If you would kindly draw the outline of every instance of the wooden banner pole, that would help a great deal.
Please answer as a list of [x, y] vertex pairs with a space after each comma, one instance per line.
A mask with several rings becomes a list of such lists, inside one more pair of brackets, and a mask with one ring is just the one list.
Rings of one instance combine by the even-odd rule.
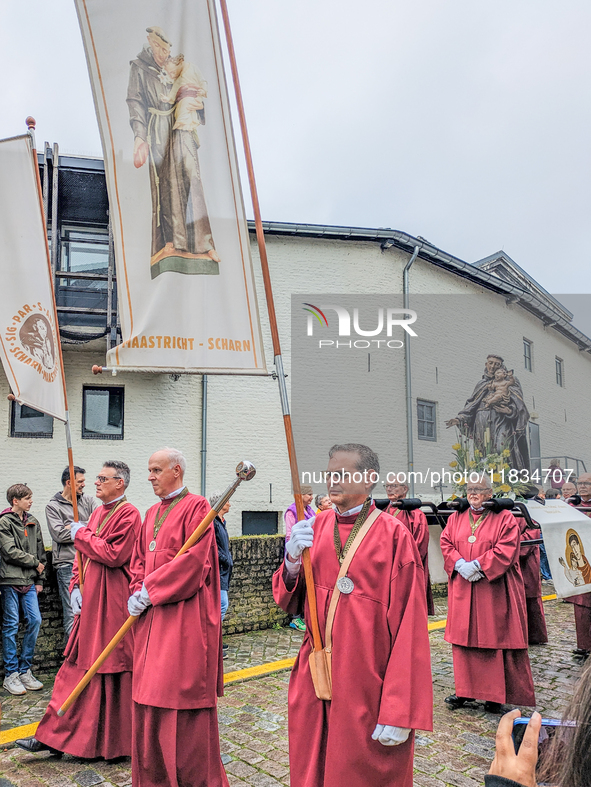
[[[49, 274], [52, 297], [54, 321], [57, 338], [57, 351], [59, 360], [64, 399], [65, 417], [66, 415], [65, 428], [72, 501], [74, 523], [79, 521], [74, 466], [69, 415], [64, 365], [59, 330], [59, 326], [53, 275], [51, 260], [47, 237], [47, 230], [37, 156], [34, 131], [36, 124], [35, 118], [28, 116], [25, 121], [31, 138], [34, 169], [36, 176], [38, 194], [43, 225], [46, 250], [46, 257]], [[79, 584], [81, 592], [83, 591], [83, 567], [81, 554], [77, 551], [77, 562], [79, 574]], [[52, 226], [52, 234], [56, 233], [58, 228]], [[57, 201], [57, 194], [53, 194], [52, 199]]]
[[[221, 9], [236, 98], [253, 207], [256, 231], [273, 346], [275, 367], [277, 373], [291, 475], [298, 520], [303, 520], [305, 516], [300, 484], [296, 453], [279, 336], [265, 240], [246, 120], [226, 0], [220, 0]], [[319, 629], [315, 589], [309, 550], [305, 548], [302, 558], [305, 574], [306, 588], [311, 620], [314, 651], [322, 650], [322, 640]]]

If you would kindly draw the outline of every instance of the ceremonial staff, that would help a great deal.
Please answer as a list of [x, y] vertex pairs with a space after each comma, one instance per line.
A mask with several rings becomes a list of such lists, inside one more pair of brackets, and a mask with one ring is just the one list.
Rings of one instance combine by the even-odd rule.
[[[54, 284], [53, 272], [51, 268], [50, 255], [47, 237], [47, 230], [37, 156], [34, 130], [37, 122], [30, 115], [25, 120], [32, 143], [32, 152], [37, 184], [37, 188], [44, 231], [47, 264], [48, 264], [55, 327], [57, 334], [57, 350], [60, 366], [61, 379], [63, 390], [65, 413], [65, 428], [67, 448], [73, 512], [73, 518], [75, 523], [79, 521], [71, 433], [63, 357], [60, 336]], [[81, 553], [77, 551], [77, 561], [79, 576], [79, 587], [82, 594], [83, 591], [83, 566]], [[58, 228], [52, 226], [52, 235], [58, 232]], [[57, 194], [52, 199], [57, 200]]]
[[[236, 478], [227, 488], [220, 498], [187, 540], [172, 560], [180, 556], [197, 543], [216, 516], [222, 509], [242, 482], [251, 480], [256, 475], [256, 469], [250, 461], [242, 461], [236, 468]], [[56, 715], [63, 716], [88, 684], [114, 649], [125, 636], [139, 617], [131, 615], [126, 621], [95, 661], [59, 709]]]
[[[263, 227], [245, 114], [226, 0], [220, 0], [222, 15], [236, 98], [254, 214], [256, 231], [274, 353], [274, 362], [278, 381], [291, 474], [292, 483], [298, 520], [303, 520], [305, 516], [302, 498], [291, 418], [277, 323]], [[307, 547], [302, 554], [311, 624], [314, 651], [319, 652], [323, 650], [322, 640], [319, 627], [314, 583], [309, 549]]]

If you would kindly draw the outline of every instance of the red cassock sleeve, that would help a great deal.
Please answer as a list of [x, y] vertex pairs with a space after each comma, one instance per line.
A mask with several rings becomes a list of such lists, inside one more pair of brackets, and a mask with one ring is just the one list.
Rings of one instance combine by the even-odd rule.
[[[141, 525], [141, 520], [137, 511], [133, 506], [129, 505], [129, 515], [117, 518], [117, 526], [106, 539], [96, 535], [90, 527], [81, 528], [76, 534], [74, 542], [77, 550], [90, 559], [112, 568], [118, 568], [129, 562]], [[96, 516], [94, 511], [92, 517]]]
[[457, 512], [453, 512], [449, 517], [447, 521], [446, 526], [441, 533], [440, 540], [441, 549], [444, 560], [444, 568], [450, 579], [455, 571], [456, 562], [463, 557], [456, 548], [451, 536], [452, 528], [459, 516]]
[[179, 602], [192, 598], [202, 587], [212, 567], [209, 556], [214, 535], [213, 523], [209, 525], [205, 533], [197, 543], [181, 556], [161, 566], [144, 578], [144, 582], [153, 606]]
[[416, 510], [412, 512], [413, 518], [413, 534], [423, 565], [424, 565], [428, 554], [429, 540], [429, 532], [427, 519], [424, 513], [420, 510]]
[[428, 633], [424, 575], [421, 567], [414, 562], [403, 564], [392, 579], [390, 589], [390, 601], [387, 616], [391, 634], [391, 651], [384, 679], [378, 719], [378, 723], [405, 728], [427, 730], [433, 730], [432, 708], [433, 704], [432, 680], [417, 680], [418, 675], [430, 678], [431, 670], [429, 637]]

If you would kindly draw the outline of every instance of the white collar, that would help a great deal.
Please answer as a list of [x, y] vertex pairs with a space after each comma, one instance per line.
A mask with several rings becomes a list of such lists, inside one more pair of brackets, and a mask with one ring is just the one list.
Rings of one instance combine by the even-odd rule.
[[125, 492], [124, 494], [117, 498], [107, 503], [101, 503], [104, 505], [111, 505], [121, 500], [125, 497]]
[[483, 506], [482, 506], [479, 508], [478, 509], [471, 505], [470, 504], [470, 509], [475, 513], [479, 513], [485, 510]]
[[182, 492], [184, 490], [185, 486], [184, 485], [179, 488], [173, 492], [161, 498], [161, 500], [167, 500], [172, 498], [176, 496]]
[[363, 507], [365, 502], [345, 512], [340, 513], [334, 504], [333, 508], [339, 516], [344, 517], [351, 516], [359, 513]]

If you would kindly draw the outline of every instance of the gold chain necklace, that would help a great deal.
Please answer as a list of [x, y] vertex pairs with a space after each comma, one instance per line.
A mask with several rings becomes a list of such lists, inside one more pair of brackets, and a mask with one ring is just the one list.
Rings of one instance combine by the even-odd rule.
[[160, 529], [164, 523], [167, 517], [172, 510], [188, 493], [189, 489], [185, 486], [181, 493], [172, 500], [161, 516], [156, 516], [154, 524], [153, 535], [153, 539], [149, 545], [149, 550], [154, 551], [156, 547], [156, 538]]
[[474, 519], [473, 514], [471, 509], [469, 509], [469, 519], [471, 530], [471, 535], [468, 539], [469, 543], [473, 543], [477, 540], [475, 534], [476, 530], [483, 521], [489, 512], [485, 510], [478, 518], [475, 523]]
[[334, 531], [334, 541], [337, 557], [341, 565], [350, 547], [362, 526], [367, 518], [372, 499], [369, 496], [364, 503], [357, 517], [344, 547], [342, 545], [338, 525], [337, 516], [335, 516]]

